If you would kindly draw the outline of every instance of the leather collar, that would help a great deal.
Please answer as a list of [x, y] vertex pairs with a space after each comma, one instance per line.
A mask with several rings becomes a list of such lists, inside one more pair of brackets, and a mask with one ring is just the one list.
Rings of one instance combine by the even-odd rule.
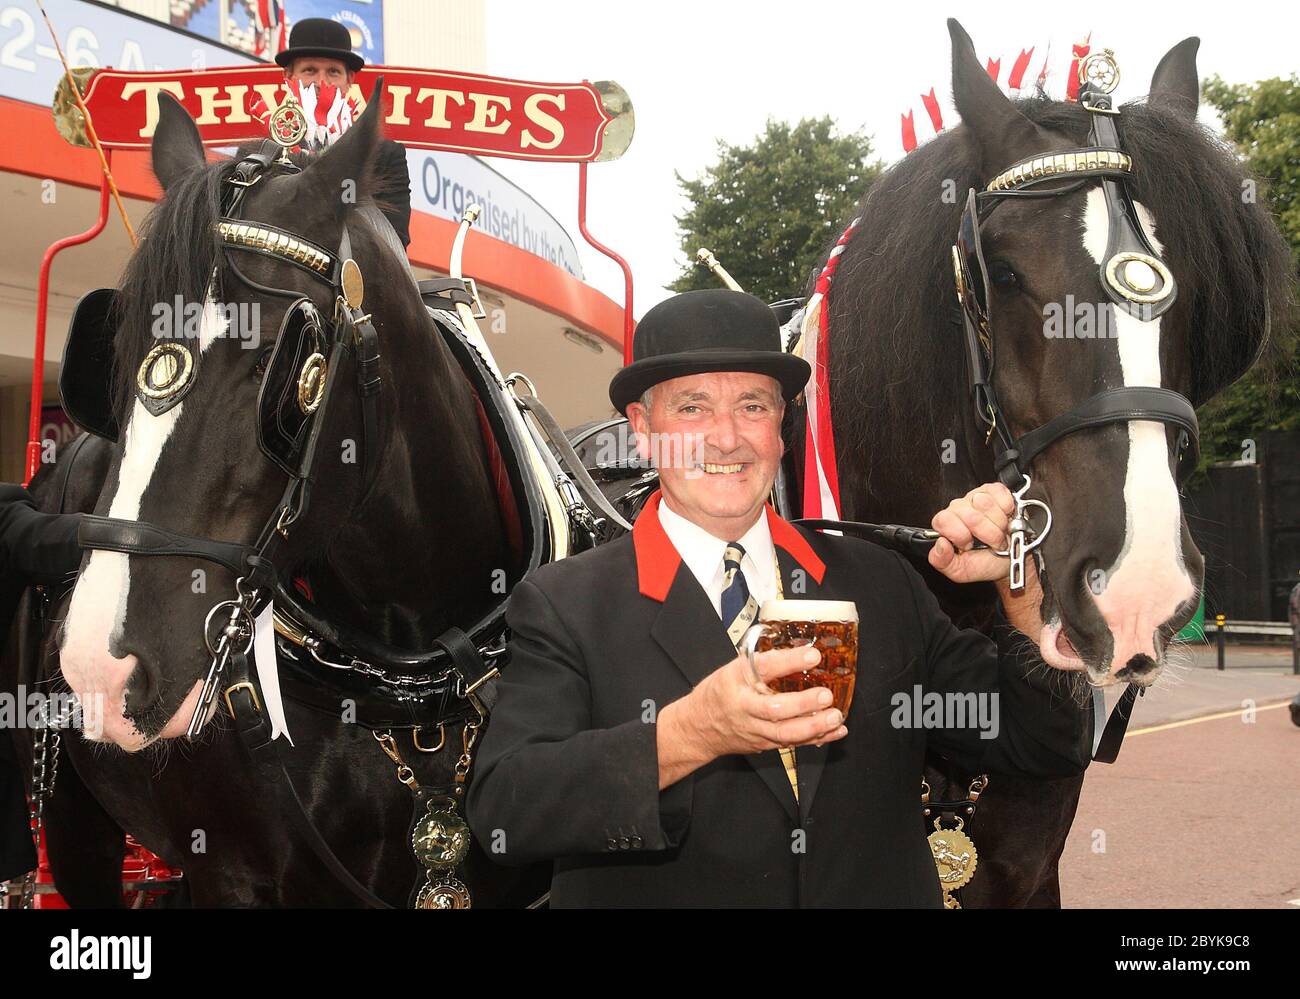
[[[632, 533], [636, 557], [639, 589], [641, 594], [662, 603], [667, 597], [682, 561], [680, 555], [663, 529], [658, 514], [662, 491], [657, 489], [647, 501], [636, 521]], [[797, 529], [777, 515], [770, 505], [764, 505], [773, 543], [788, 553], [820, 585], [824, 577], [825, 565]]]

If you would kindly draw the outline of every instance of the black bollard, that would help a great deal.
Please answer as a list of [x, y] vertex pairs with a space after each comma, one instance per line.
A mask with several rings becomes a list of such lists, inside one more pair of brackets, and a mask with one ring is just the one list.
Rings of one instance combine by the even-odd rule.
[[1225, 667], [1226, 639], [1226, 620], [1224, 614], [1218, 614], [1216, 617], [1218, 670], [1223, 671]]

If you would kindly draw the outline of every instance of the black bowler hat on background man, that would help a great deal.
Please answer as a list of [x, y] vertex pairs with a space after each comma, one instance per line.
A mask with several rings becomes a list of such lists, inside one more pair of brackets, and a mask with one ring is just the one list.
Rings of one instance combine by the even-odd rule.
[[352, 42], [350, 33], [344, 25], [329, 18], [305, 18], [292, 26], [289, 39], [289, 47], [275, 56], [275, 61], [287, 69], [295, 58], [314, 56], [336, 59], [344, 62], [350, 71], [357, 72], [364, 66], [364, 59], [352, 51]]
[[633, 363], [617, 372], [610, 383], [609, 398], [616, 409], [625, 415], [627, 406], [641, 397], [647, 389], [663, 381], [692, 374], [723, 371], [744, 371], [769, 375], [779, 382], [787, 402], [804, 389], [812, 369], [806, 361], [782, 350], [778, 323], [772, 310], [755, 296], [726, 289], [688, 291], [661, 302], [646, 313], [634, 332]]

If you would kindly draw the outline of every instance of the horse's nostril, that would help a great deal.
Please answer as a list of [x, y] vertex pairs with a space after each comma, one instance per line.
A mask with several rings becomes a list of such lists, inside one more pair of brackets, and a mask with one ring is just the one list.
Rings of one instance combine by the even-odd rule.
[[1150, 656], [1142, 652], [1131, 657], [1126, 664], [1117, 674], [1117, 679], [1129, 681], [1136, 681], [1149, 675], [1158, 668], [1157, 662]]
[[124, 714], [131, 718], [139, 718], [155, 705], [161, 693], [161, 678], [155, 669], [151, 668], [143, 658], [137, 658], [137, 664], [127, 682], [124, 700]]

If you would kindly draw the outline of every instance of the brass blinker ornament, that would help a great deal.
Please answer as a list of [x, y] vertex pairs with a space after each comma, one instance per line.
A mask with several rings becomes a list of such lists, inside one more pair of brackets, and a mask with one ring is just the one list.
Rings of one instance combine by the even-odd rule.
[[305, 416], [312, 415], [319, 407], [324, 396], [326, 361], [320, 352], [313, 352], [304, 362], [298, 378], [296, 399], [300, 412]]
[[188, 348], [182, 344], [173, 341], [156, 345], [150, 350], [137, 371], [137, 385], [140, 392], [151, 399], [161, 400], [176, 395], [188, 384], [193, 371], [193, 357]]

